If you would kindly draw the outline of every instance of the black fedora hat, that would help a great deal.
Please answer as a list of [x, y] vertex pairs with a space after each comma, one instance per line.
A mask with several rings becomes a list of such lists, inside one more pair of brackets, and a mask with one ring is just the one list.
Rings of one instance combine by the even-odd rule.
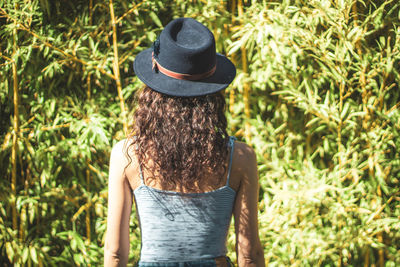
[[161, 93], [173, 96], [191, 97], [211, 94], [226, 88], [233, 80], [236, 74], [236, 68], [230, 60], [221, 54], [216, 53], [214, 36], [209, 29], [199, 22], [191, 18], [179, 18], [170, 22], [163, 30], [151, 48], [144, 50], [137, 55], [134, 61], [134, 69], [135, 73], [139, 79], [152, 89]]

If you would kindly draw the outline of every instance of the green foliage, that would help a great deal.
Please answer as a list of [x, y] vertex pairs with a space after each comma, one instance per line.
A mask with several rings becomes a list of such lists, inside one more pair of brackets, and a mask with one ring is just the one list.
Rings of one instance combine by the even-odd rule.
[[[40, 1], [0, 1], [0, 133], [1, 138], [0, 169], [3, 176], [0, 182], [0, 262], [17, 266], [52, 266], [57, 264], [78, 266], [99, 265], [102, 261], [106, 219], [108, 158], [112, 145], [125, 137], [123, 103], [130, 103], [134, 93], [142, 84], [134, 76], [132, 65], [135, 55], [154, 41], [162, 26], [173, 18], [182, 16], [193, 17], [206, 24], [215, 34], [218, 52], [228, 54], [238, 67], [238, 76], [226, 93], [231, 133], [254, 146], [258, 157], [261, 189], [259, 207], [260, 235], [265, 251], [266, 262], [272, 266], [400, 266], [400, 196], [399, 192], [400, 166], [400, 111], [400, 3], [392, 0], [367, 1], [331, 0], [269, 2], [265, 1], [132, 1], [118, 0], [113, 3], [116, 19], [119, 77], [114, 72], [115, 56], [114, 52], [112, 18], [108, 1]], [[131, 264], [138, 259], [140, 240], [137, 221], [131, 220]], [[234, 258], [234, 235], [232, 230], [228, 240], [229, 255]], [[121, 95], [118, 87], [117, 80], [121, 82]], [[13, 90], [15, 81], [19, 92]]]
[[[230, 48], [232, 54], [244, 45], [248, 51], [249, 73], [236, 80], [236, 84], [250, 83], [252, 87], [251, 102], [258, 107], [252, 106], [251, 129], [254, 136], [252, 140], [259, 156], [261, 181], [263, 192], [260, 211], [261, 235], [264, 241], [267, 261], [272, 265], [312, 266], [317, 265], [341, 265], [360, 266], [369, 262], [392, 266], [400, 264], [399, 243], [399, 188], [400, 167], [398, 157], [399, 137], [399, 77], [400, 42], [399, 3], [388, 1], [377, 4], [345, 1], [311, 1], [306, 4], [284, 2], [280, 4], [266, 3], [253, 4], [244, 14], [243, 25], [233, 36], [234, 41]], [[242, 106], [237, 104], [238, 114], [242, 113]], [[238, 129], [243, 123], [244, 118], [238, 122]]]

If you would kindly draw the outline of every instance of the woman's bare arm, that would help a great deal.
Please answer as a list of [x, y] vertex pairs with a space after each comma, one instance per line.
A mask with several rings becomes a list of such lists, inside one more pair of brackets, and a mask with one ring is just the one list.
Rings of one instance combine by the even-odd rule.
[[235, 164], [237, 161], [237, 174], [242, 176], [240, 180], [240, 184], [238, 190], [234, 208], [234, 214], [236, 238], [236, 248], [238, 260], [238, 265], [241, 267], [265, 267], [264, 254], [259, 237], [258, 228], [258, 189], [259, 191], [257, 164], [255, 152], [252, 148], [243, 143], [238, 143], [235, 155], [236, 157]]
[[121, 141], [114, 146], [111, 153], [109, 173], [108, 196], [108, 205], [107, 228], [104, 252], [104, 267], [119, 266], [126, 266], [129, 256], [129, 223], [132, 204], [132, 192], [124, 172], [125, 166], [129, 163], [123, 152], [124, 143]]

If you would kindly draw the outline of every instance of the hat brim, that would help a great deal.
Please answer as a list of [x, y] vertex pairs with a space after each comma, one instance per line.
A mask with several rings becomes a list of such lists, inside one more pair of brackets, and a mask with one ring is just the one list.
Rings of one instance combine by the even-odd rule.
[[212, 76], [202, 79], [193, 81], [187, 80], [183, 80], [170, 77], [158, 71], [158, 72], [152, 69], [152, 53], [153, 49], [149, 48], [139, 53], [136, 57], [133, 65], [135, 73], [140, 80], [152, 89], [161, 93], [173, 96], [191, 97], [205, 95], [215, 93], [228, 87], [235, 77], [236, 73], [236, 69], [232, 62], [229, 59], [222, 55], [217, 53], [216, 58], [216, 71]]

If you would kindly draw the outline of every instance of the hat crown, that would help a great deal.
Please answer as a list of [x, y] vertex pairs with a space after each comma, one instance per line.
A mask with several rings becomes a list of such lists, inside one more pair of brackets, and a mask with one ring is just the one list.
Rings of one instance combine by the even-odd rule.
[[190, 18], [180, 18], [172, 21], [167, 25], [161, 33], [157, 43], [158, 47], [154, 49], [156, 60], [161, 66], [171, 71], [184, 74], [200, 74], [209, 71], [215, 66], [216, 62], [215, 40], [213, 35], [209, 30], [209, 29], [199, 22]]

